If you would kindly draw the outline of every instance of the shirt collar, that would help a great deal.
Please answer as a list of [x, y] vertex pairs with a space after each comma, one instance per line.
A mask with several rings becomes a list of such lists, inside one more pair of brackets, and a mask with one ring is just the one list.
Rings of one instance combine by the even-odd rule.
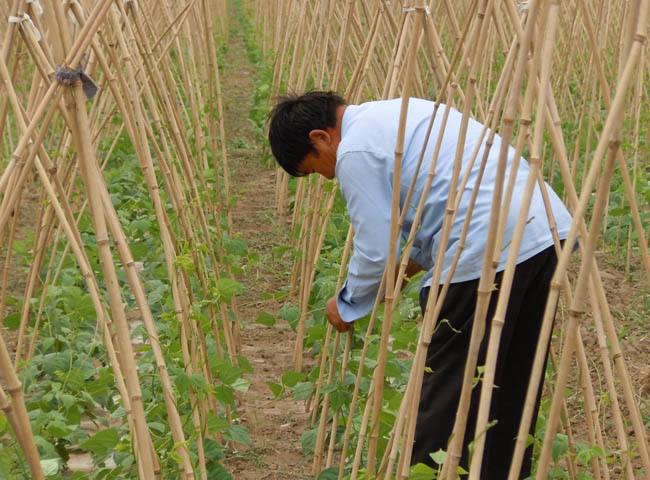
[[347, 105], [342, 118], [341, 123], [340, 140], [339, 144], [337, 148], [337, 161], [335, 167], [335, 177], [339, 178], [338, 177], [338, 153], [341, 147], [343, 141], [349, 128], [350, 123], [355, 116], [358, 112], [359, 105]]
[[352, 120], [358, 112], [359, 105], [347, 105], [342, 117], [341, 126], [341, 142], [346, 135], [349, 125]]

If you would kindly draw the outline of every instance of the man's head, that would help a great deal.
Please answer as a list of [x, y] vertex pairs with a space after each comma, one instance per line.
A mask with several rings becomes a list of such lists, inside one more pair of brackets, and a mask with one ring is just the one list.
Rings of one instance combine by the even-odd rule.
[[328, 178], [333, 178], [336, 161], [336, 150], [340, 141], [340, 121], [343, 109], [346, 103], [343, 98], [332, 92], [313, 91], [300, 96], [292, 95], [281, 97], [270, 115], [269, 128], [269, 141], [273, 155], [281, 167], [292, 176], [301, 176], [313, 173], [319, 173]]

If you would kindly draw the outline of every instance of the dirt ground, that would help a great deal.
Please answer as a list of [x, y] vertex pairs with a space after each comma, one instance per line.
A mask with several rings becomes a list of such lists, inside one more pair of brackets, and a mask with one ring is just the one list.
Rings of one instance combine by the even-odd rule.
[[250, 389], [243, 399], [239, 412], [253, 439], [252, 446], [231, 453], [226, 460], [226, 466], [236, 480], [285, 480], [310, 478], [309, 459], [302, 454], [300, 436], [307, 428], [308, 421], [303, 402], [293, 401], [291, 397], [274, 399], [266, 381], [280, 382], [280, 378], [292, 360], [294, 334], [287, 323], [280, 319], [273, 327], [267, 327], [254, 322], [260, 310], [275, 314], [282, 304], [269, 298], [287, 284], [291, 266], [287, 260], [274, 258], [273, 248], [286, 243], [286, 237], [276, 221], [274, 207], [275, 178], [273, 170], [261, 165], [261, 146], [248, 117], [252, 104], [254, 68], [246, 56], [243, 40], [238, 28], [233, 25], [224, 69], [222, 73], [226, 127], [229, 140], [228, 151], [232, 175], [232, 189], [238, 199], [233, 217], [235, 231], [247, 241], [250, 250], [259, 254], [259, 262], [238, 279], [246, 286], [246, 293], [240, 300], [242, 354], [250, 360], [255, 372], [247, 376], [251, 383]]
[[[0, 310], [0, 330], [8, 350], [13, 354], [16, 350], [17, 330], [10, 330], [3, 327], [3, 321], [5, 317], [13, 313], [19, 312], [19, 307], [23, 297], [26, 285], [28, 265], [24, 256], [17, 254], [14, 249], [7, 267], [7, 290], [4, 301], [5, 305]], [[31, 232], [37, 231], [35, 223], [38, 219], [39, 205], [39, 195], [36, 189], [31, 185], [26, 185], [19, 208], [14, 211], [10, 225], [14, 222], [13, 216], [17, 216], [14, 235], [14, 242], [22, 243], [29, 253], [33, 248], [33, 236]], [[4, 235], [0, 235], [0, 265], [4, 269], [7, 255], [6, 245], [8, 241], [9, 227]], [[2, 287], [2, 279], [0, 275], [0, 290]], [[26, 344], [32, 339], [28, 338]], [[18, 301], [15, 305], [14, 300]]]

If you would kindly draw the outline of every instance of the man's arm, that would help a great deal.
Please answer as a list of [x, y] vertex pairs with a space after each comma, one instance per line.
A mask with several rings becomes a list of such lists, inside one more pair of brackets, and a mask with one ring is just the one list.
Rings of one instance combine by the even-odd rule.
[[373, 152], [362, 151], [343, 154], [337, 161], [337, 175], [342, 193], [346, 201], [349, 216], [355, 231], [354, 242], [354, 250], [349, 264], [347, 280], [338, 295], [328, 301], [327, 308], [328, 320], [340, 331], [347, 331], [346, 325], [368, 314], [374, 303], [384, 270], [388, 253], [390, 225], [392, 187], [387, 172], [388, 160]]

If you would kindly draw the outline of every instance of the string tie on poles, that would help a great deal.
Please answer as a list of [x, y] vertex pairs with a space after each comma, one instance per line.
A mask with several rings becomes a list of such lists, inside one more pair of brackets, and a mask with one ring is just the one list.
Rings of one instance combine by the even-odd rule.
[[32, 7], [34, 13], [38, 16], [42, 16], [44, 12], [43, 8], [40, 2], [40, 0], [26, 0], [26, 3]]
[[77, 82], [81, 82], [83, 91], [88, 99], [90, 99], [97, 93], [98, 88], [92, 78], [85, 73], [81, 65], [74, 69], [63, 65], [56, 68], [55, 75], [57, 82], [65, 86], [74, 86]]
[[428, 6], [419, 6], [417, 7], [403, 7], [402, 10], [403, 13], [422, 12], [426, 15], [430, 15], [430, 10]]
[[26, 12], [21, 15], [15, 16], [8, 16], [8, 22], [18, 24], [22, 26], [26, 25], [29, 30], [30, 30], [38, 43], [42, 39], [42, 35], [36, 26], [33, 22], [31, 18]]

